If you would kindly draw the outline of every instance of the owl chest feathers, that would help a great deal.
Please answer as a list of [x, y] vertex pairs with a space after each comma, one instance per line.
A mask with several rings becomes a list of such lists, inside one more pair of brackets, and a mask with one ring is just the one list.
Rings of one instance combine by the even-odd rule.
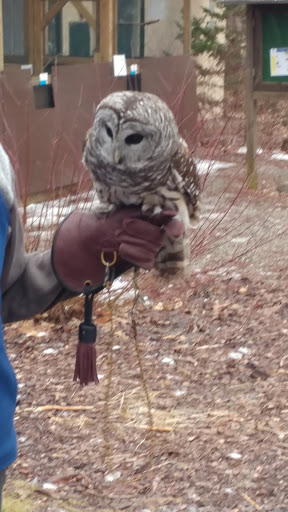
[[[108, 185], [94, 178], [94, 185], [98, 195], [99, 200], [102, 206], [106, 205], [109, 210], [131, 205], [142, 206], [142, 211], [153, 211], [154, 214], [164, 210], [173, 210], [177, 212], [177, 216], [184, 224], [187, 229], [190, 225], [191, 210], [189, 213], [189, 204], [185, 202], [184, 185], [183, 180], [177, 171], [176, 171], [171, 164], [164, 174], [164, 179], [158, 181], [157, 185], [153, 187], [151, 184], [152, 180], [145, 173], [145, 181], [143, 177], [138, 184], [133, 184], [124, 179], [116, 185], [112, 184]], [[159, 177], [158, 169], [154, 173]]]

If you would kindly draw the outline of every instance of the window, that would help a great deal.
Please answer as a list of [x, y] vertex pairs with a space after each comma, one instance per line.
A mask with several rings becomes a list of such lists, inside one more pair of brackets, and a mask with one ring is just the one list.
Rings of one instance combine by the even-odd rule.
[[[82, 1], [73, 3], [67, 2], [65, 5], [49, 24], [45, 32], [45, 47], [46, 55], [51, 57], [55, 56], [72, 57], [93, 57], [94, 53], [97, 49], [99, 32], [98, 28], [99, 20], [99, 0]], [[46, 6], [47, 11], [55, 2], [55, 0], [48, 0]]]
[[127, 58], [135, 58], [144, 56], [144, 0], [134, 0], [132, 3], [131, 0], [118, 0], [118, 54], [125, 54]]
[[[62, 54], [62, 11], [60, 11], [52, 20], [48, 26], [48, 32], [47, 51], [48, 56], [54, 56]], [[48, 4], [48, 8], [52, 7], [53, 2], [49, 1]]]
[[24, 0], [3, 0], [2, 6], [3, 12], [3, 27], [4, 49], [5, 62], [11, 60], [11, 57], [16, 57], [19, 61], [24, 60], [25, 53], [24, 20]]

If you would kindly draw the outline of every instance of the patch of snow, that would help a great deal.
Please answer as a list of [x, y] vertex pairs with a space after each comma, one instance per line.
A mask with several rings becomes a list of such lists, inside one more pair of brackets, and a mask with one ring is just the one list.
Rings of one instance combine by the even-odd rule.
[[[239, 148], [237, 152], [239, 154], [247, 154], [247, 146], [243, 146]], [[263, 149], [262, 148], [258, 148], [256, 152], [256, 154], [261, 154], [263, 153]]]
[[113, 281], [113, 283], [111, 289], [111, 290], [116, 292], [117, 291], [121, 291], [127, 284], [127, 280], [126, 280], [121, 277], [120, 277], [116, 279], [118, 280]]
[[238, 350], [238, 352], [243, 353], [241, 354], [247, 355], [251, 354], [251, 349], [250, 349], [247, 347], [243, 347], [245, 346], [241, 347]]
[[44, 484], [43, 482], [42, 488], [45, 490], [55, 490], [57, 489], [57, 485], [49, 482], [45, 482]]
[[48, 349], [43, 350], [43, 354], [48, 355], [53, 355], [58, 353], [58, 351], [57, 350], [52, 348], [48, 348]]
[[166, 356], [167, 357], [163, 357], [161, 361], [162, 363], [171, 365], [171, 366], [175, 364], [175, 362], [173, 358]]
[[201, 215], [201, 219], [206, 218], [209, 220], [213, 220], [219, 218], [220, 214], [221, 216], [220, 212], [208, 213], [210, 212], [202, 214]]
[[215, 172], [219, 170], [220, 169], [228, 168], [236, 165], [234, 164], [236, 163], [231, 163], [212, 160], [206, 160], [196, 159], [197, 169], [199, 174], [205, 174]]
[[174, 393], [174, 394], [176, 397], [185, 395], [187, 391], [182, 389], [177, 389], [179, 390], [175, 390]]
[[236, 493], [232, 490], [234, 489], [229, 488], [225, 488], [223, 489], [224, 493], [229, 494], [231, 494], [229, 495]]
[[228, 454], [228, 457], [235, 460], [239, 460], [243, 457], [242, 456], [239, 452], [232, 452]]
[[229, 357], [235, 360], [241, 360], [243, 356], [243, 354], [239, 352], [231, 352], [230, 354], [229, 352]]
[[115, 471], [117, 472], [106, 474], [104, 477], [105, 482], [110, 483], [114, 481], [119, 479], [121, 476], [121, 472], [119, 471]]
[[[27, 218], [26, 223], [26, 227], [33, 227], [37, 228], [38, 223], [42, 229], [59, 223], [76, 208], [80, 210], [89, 210], [92, 208], [96, 208], [99, 203], [95, 192], [87, 194], [81, 194], [81, 196], [74, 196], [61, 198], [55, 200], [29, 204], [26, 208], [26, 212]], [[23, 207], [19, 207], [20, 213], [23, 213]]]
[[149, 298], [148, 296], [143, 296], [142, 299], [142, 303], [146, 306], [151, 306], [153, 303]]
[[249, 239], [249, 237], [236, 237], [232, 239], [232, 243], [244, 243], [248, 241]]
[[288, 161], [288, 155], [287, 153], [277, 152], [273, 152], [271, 156], [271, 160], [277, 160], [284, 161]]

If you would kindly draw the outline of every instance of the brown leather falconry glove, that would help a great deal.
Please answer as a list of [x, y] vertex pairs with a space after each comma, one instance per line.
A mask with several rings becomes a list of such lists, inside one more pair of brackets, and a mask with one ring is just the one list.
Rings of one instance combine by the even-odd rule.
[[160, 249], [165, 232], [173, 236], [178, 236], [184, 232], [184, 226], [173, 218], [177, 213], [173, 211], [166, 211], [149, 218], [142, 213], [140, 208], [131, 207], [118, 210], [105, 216], [97, 217], [95, 213], [85, 213], [76, 210], [65, 219], [56, 232], [52, 248], [52, 262], [55, 274], [64, 287], [76, 293], [82, 293], [87, 286], [101, 289], [105, 278], [105, 266], [101, 260], [101, 253], [103, 253], [106, 262], [112, 262], [116, 255], [115, 267], [115, 278], [133, 266], [137, 266], [148, 270], [152, 269], [155, 263], [155, 259]]

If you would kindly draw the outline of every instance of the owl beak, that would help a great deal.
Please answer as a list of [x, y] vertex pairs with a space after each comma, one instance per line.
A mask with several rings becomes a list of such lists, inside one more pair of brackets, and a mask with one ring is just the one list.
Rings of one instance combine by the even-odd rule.
[[119, 150], [117, 149], [115, 150], [114, 159], [116, 164], [118, 164], [121, 158], [121, 155]]

